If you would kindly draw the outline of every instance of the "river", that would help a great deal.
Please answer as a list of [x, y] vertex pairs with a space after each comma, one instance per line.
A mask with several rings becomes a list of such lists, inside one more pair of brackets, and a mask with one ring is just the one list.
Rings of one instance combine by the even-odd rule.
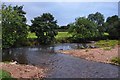
[[86, 44], [68, 43], [64, 43], [62, 44], [58, 44], [42, 46], [28, 47], [16, 48], [12, 48], [8, 50], [3, 51], [2, 58], [3, 61], [10, 61], [14, 60], [21, 64], [28, 64], [38, 66], [44, 67], [49, 69], [48, 72], [46, 72], [48, 78], [116, 78], [120, 75], [118, 75], [119, 71], [119, 67], [114, 65], [102, 63], [91, 61], [89, 61], [75, 57], [69, 55], [58, 53], [55, 52], [58, 50], [68, 50], [81, 48], [81, 46], [84, 47], [88, 46], [90, 44]]

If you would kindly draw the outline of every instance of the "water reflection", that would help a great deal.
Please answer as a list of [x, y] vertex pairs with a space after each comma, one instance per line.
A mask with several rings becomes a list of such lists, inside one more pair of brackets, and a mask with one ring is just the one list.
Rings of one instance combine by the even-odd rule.
[[27, 64], [28, 60], [26, 58], [26, 50], [24, 49], [17, 48], [15, 49], [11, 49], [3, 50], [2, 53], [2, 61], [17, 61], [21, 64]]
[[83, 47], [85, 47], [89, 44], [83, 44], [71, 43], [73, 44], [69, 43], [65, 43], [61, 44], [48, 45], [42, 46], [30, 47], [16, 48], [15, 48], [3, 50], [2, 56], [2, 60], [5, 61], [13, 61], [11, 60], [15, 61], [14, 60], [19, 62], [20, 63], [25, 64], [29, 64], [33, 63], [31, 64], [35, 63], [34, 64], [39, 61], [41, 61], [41, 59], [46, 59], [46, 60], [52, 56], [57, 55], [56, 52], [56, 50], [66, 50], [77, 49]]
[[64, 50], [77, 49], [82, 47], [82, 46], [84, 47], [90, 44], [81, 45], [83, 44], [78, 44], [72, 43], [74, 44], [65, 43], [63, 44], [58, 44], [46, 46], [27, 47], [20, 48], [16, 48], [5, 50], [4, 50], [2, 54], [3, 60], [4, 61], [9, 61], [14, 60], [18, 62], [19, 63], [30, 64], [43, 67], [47, 67], [49, 70], [47, 76], [47, 77], [54, 78], [108, 78], [106, 77], [111, 78], [118, 77], [118, 68], [119, 67], [108, 64], [99, 63], [85, 60], [68, 55], [57, 53], [56, 54], [56, 50]]

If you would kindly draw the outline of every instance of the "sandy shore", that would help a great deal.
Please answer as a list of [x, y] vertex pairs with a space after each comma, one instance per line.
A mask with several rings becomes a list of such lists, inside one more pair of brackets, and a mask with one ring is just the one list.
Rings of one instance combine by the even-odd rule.
[[4, 63], [0, 63], [0, 69], [6, 70], [6, 71], [10, 72], [11, 76], [14, 78], [40, 78], [45, 77], [44, 71], [45, 70], [39, 67], [37, 67], [30, 65], [24, 65], [16, 64]]
[[111, 60], [113, 57], [118, 57], [118, 46], [116, 46], [116, 47], [110, 50], [105, 50], [102, 48], [88, 49], [83, 49], [69, 50], [60, 50], [56, 52], [58, 52], [71, 55], [72, 56], [78, 57], [81, 58], [88, 60], [90, 60], [98, 62], [111, 63], [112, 63]]

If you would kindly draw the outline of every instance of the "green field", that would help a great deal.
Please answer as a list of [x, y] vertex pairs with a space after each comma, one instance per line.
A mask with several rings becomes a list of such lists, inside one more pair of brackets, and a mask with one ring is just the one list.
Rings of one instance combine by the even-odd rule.
[[71, 36], [72, 35], [67, 32], [58, 32], [58, 36], [57, 34], [55, 38], [58, 39], [64, 38], [71, 37]]
[[[55, 36], [56, 39], [59, 39], [68, 37], [72, 36], [67, 32], [58, 32], [58, 35]], [[29, 33], [28, 36], [28, 38], [36, 38], [38, 37], [34, 34], [36, 33]]]

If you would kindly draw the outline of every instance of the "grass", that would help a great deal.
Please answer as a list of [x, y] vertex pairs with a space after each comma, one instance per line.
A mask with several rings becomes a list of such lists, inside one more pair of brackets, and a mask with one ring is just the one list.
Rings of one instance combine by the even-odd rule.
[[[64, 38], [72, 36], [67, 32], [58, 32], [58, 35], [55, 36], [56, 39], [63, 39]], [[28, 38], [36, 38], [38, 37], [34, 34], [36, 33], [30, 33], [29, 31]]]
[[67, 32], [58, 32], [58, 35], [55, 36], [57, 42], [63, 43], [66, 42], [70, 42], [68, 38], [72, 36], [72, 35]]
[[4, 70], [0, 69], [0, 80], [4, 78], [12, 78], [9, 72], [8, 72]]
[[116, 64], [120, 65], [120, 57], [115, 57], [110, 61]]
[[118, 43], [118, 40], [101, 40], [97, 42], [96, 43], [95, 45], [106, 50], [110, 50], [110, 49], [115, 47]]
[[61, 39], [69, 37], [72, 37], [70, 36], [72, 35], [67, 32], [58, 32], [58, 36], [57, 34], [55, 38], [57, 39]]

